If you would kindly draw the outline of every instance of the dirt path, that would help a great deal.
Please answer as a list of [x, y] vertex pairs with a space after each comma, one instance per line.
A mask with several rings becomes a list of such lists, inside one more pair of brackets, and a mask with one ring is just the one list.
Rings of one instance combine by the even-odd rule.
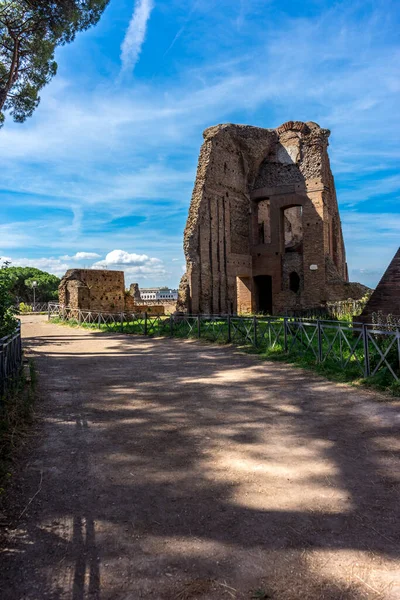
[[39, 435], [35, 437], [12, 492], [11, 522], [1, 560], [0, 589], [1, 600], [166, 599], [228, 599], [269, 598], [276, 600], [400, 598], [399, 471], [399, 408], [377, 402], [368, 395], [323, 380], [285, 365], [262, 363], [231, 348], [186, 341], [101, 334], [49, 324], [40, 317], [23, 318], [24, 342], [33, 349], [40, 378]]

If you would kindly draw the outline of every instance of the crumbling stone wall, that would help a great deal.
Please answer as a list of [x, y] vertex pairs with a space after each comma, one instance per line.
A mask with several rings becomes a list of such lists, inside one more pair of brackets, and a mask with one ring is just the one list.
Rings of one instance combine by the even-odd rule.
[[366, 305], [360, 317], [355, 318], [358, 320], [371, 323], [373, 313], [381, 313], [386, 316], [389, 315], [400, 316], [400, 247], [386, 270]]
[[62, 279], [59, 288], [59, 299], [61, 304], [74, 308], [79, 308], [83, 310], [96, 310], [104, 312], [123, 312], [125, 307], [125, 296], [124, 271], [99, 270], [89, 269], [72, 269], [67, 271], [65, 275]]
[[[180, 298], [187, 296], [184, 309], [192, 313], [281, 312], [295, 308], [312, 308], [331, 300], [348, 299], [345, 290], [348, 279], [344, 245], [334, 183], [327, 152], [329, 132], [315, 123], [289, 122], [276, 129], [268, 129], [230, 124], [211, 127], [204, 132], [204, 143], [201, 149], [197, 174], [184, 237], [188, 293], [181, 291]], [[350, 290], [358, 297], [363, 294], [355, 287]]]

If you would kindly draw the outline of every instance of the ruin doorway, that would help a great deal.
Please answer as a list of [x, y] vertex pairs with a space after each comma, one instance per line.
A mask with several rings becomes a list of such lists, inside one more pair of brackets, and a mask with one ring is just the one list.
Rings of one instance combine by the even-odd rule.
[[236, 281], [237, 293], [237, 314], [252, 314], [252, 283], [250, 277], [237, 277]]
[[261, 275], [254, 277], [256, 296], [257, 313], [258, 312], [271, 315], [273, 306], [272, 297], [272, 277], [268, 275]]

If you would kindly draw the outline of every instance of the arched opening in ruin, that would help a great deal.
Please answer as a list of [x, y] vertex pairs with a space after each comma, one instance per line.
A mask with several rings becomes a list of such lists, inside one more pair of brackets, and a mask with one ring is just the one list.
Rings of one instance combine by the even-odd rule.
[[257, 312], [265, 314], [272, 314], [273, 305], [272, 286], [272, 277], [269, 275], [254, 276], [255, 291], [256, 293], [256, 302]]
[[271, 242], [271, 236], [270, 213], [270, 199], [265, 199], [258, 202], [257, 209], [258, 236], [258, 243], [262, 244], [266, 244]]
[[284, 252], [287, 253], [293, 252], [302, 253], [303, 249], [303, 208], [300, 204], [283, 209], [283, 232]]
[[300, 287], [300, 277], [297, 272], [293, 271], [292, 271], [289, 276], [289, 288], [292, 292], [296, 293], [299, 291]]

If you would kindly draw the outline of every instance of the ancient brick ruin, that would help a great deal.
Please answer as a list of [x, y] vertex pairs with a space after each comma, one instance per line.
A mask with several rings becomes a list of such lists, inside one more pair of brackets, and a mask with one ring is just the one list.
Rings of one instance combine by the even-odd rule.
[[108, 312], [123, 312], [125, 308], [125, 291], [124, 272], [120, 271], [85, 269], [72, 269], [67, 271], [61, 281], [59, 288], [59, 300], [60, 304], [73, 308], [78, 308], [84, 310], [92, 310]]
[[175, 303], [173, 303], [173, 310], [171, 310], [171, 303], [141, 302], [138, 283], [131, 284], [129, 292], [125, 290], [124, 272], [111, 270], [77, 269], [72, 269], [67, 271], [62, 279], [58, 290], [60, 304], [68, 308], [110, 313], [141, 313], [162, 314], [175, 311]]
[[334, 183], [327, 152], [329, 131], [312, 122], [289, 122], [276, 129], [268, 129], [230, 124], [211, 127], [204, 132], [204, 143], [201, 149], [196, 180], [185, 231], [184, 242], [187, 270], [180, 287], [178, 309], [196, 313], [241, 313], [262, 312], [271, 314], [320, 306], [326, 302], [361, 297], [367, 289], [362, 285], [349, 283], [342, 232]]
[[400, 248], [399, 248], [366, 305], [360, 317], [356, 317], [355, 320], [367, 322], [371, 323], [373, 319], [373, 314], [381, 313], [385, 316], [390, 315], [400, 317]]

